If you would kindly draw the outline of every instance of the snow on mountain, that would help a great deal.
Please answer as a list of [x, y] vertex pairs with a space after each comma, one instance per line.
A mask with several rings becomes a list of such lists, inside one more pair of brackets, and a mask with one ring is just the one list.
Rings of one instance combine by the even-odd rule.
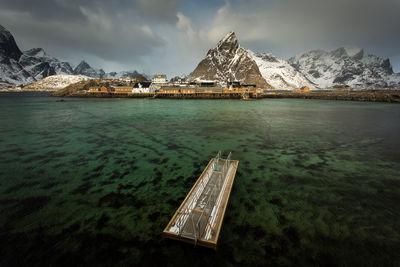
[[18, 62], [12, 58], [4, 58], [0, 63], [0, 88], [2, 87], [6, 87], [15, 85], [19, 85], [29, 83], [35, 81], [35, 78], [32, 77], [30, 73], [25, 70], [24, 69]]
[[51, 75], [64, 73], [67, 74], [72, 74], [72, 69], [68, 62], [62, 62], [57, 59], [46, 54], [42, 48], [36, 48], [23, 52], [20, 51], [11, 33], [0, 25], [0, 87], [5, 87], [10, 86], [27, 84]]
[[276, 89], [285, 90], [290, 90], [302, 87], [303, 86], [307, 86], [311, 88], [315, 88], [315, 85], [308, 80], [303, 74], [298, 71], [286, 61], [282, 59], [278, 58], [273, 55], [269, 53], [255, 53], [249, 50], [247, 50], [254, 60], [258, 66], [262, 76], [266, 81]]
[[45, 91], [56, 91], [56, 90], [64, 88], [69, 85], [72, 84], [82, 81], [91, 79], [92, 78], [86, 76], [80, 75], [58, 74], [59, 75], [54, 75], [46, 77], [38, 81], [29, 84], [23, 87], [23, 90]]
[[41, 79], [48, 76], [58, 74], [71, 74], [74, 72], [68, 62], [61, 62], [57, 59], [46, 54], [42, 48], [34, 48], [24, 52], [19, 61], [22, 67], [27, 71], [37, 80]]
[[20, 86], [40, 80], [46, 77], [58, 74], [74, 74], [87, 76], [95, 78], [102, 78], [104, 77], [117, 79], [123, 76], [136, 76], [141, 74], [134, 71], [127, 71], [106, 73], [101, 69], [93, 69], [87, 62], [83, 61], [73, 70], [71, 66], [68, 62], [63, 62], [49, 55], [41, 48], [35, 48], [22, 52], [18, 47], [11, 33], [0, 25], [0, 88], [15, 86], [15, 85]]
[[215, 80], [223, 83], [229, 81], [239, 81], [246, 84], [255, 84], [260, 87], [267, 88], [271, 88], [271, 87], [262, 76], [256, 63], [246, 50], [240, 45], [234, 32], [230, 32], [222, 39], [219, 42], [215, 48], [209, 50], [205, 58], [200, 62], [196, 68], [190, 75], [188, 79], [189, 81], [198, 80]]
[[[224, 82], [237, 80], [243, 83], [252, 84], [265, 88], [291, 89], [303, 86], [326, 88], [338, 85], [348, 85], [353, 88], [361, 89], [400, 88], [400, 74], [393, 73], [392, 67], [389, 60], [372, 55], [365, 55], [363, 49], [352, 46], [342, 47], [332, 51], [315, 50], [293, 57], [287, 62], [270, 54], [254, 53], [243, 48], [239, 43], [235, 34], [231, 31], [219, 42], [215, 48], [209, 50], [206, 56], [188, 78], [189, 82], [196, 79]], [[5, 87], [28, 84], [48, 76], [59, 74], [74, 74], [97, 78], [108, 78], [117, 79], [123, 76], [136, 76], [141, 73], [134, 71], [113, 72], [106, 73], [101, 69], [94, 69], [87, 62], [83, 61], [73, 70], [68, 62], [63, 62], [49, 55], [41, 48], [36, 48], [21, 52], [12, 34], [6, 29], [0, 25], [0, 88]]]
[[400, 88], [400, 75], [393, 72], [389, 59], [383, 59], [373, 55], [364, 55], [363, 49], [346, 47], [342, 47], [335, 50], [328, 52], [321, 50], [314, 50], [301, 55], [298, 55], [289, 59], [289, 63], [297, 70], [301, 72], [312, 82], [321, 88], [328, 88], [337, 85], [348, 85], [353, 88], [358, 89], [369, 89], [396, 88]]

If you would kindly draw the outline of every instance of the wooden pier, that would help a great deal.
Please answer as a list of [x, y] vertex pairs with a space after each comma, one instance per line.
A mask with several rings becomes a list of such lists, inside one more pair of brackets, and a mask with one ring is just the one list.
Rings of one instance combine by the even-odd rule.
[[164, 237], [170, 238], [210, 248], [216, 249], [218, 240], [231, 191], [239, 161], [230, 159], [232, 153], [225, 159], [220, 159], [220, 151], [215, 158], [212, 158], [166, 227], [163, 232]]

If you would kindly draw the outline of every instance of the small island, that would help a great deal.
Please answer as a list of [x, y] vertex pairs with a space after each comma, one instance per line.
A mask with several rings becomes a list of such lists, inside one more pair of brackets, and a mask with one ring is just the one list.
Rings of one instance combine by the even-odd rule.
[[153, 81], [149, 81], [143, 75], [119, 79], [97, 79], [83, 80], [56, 91], [51, 95], [59, 97], [83, 97], [106, 98], [149, 98], [172, 99], [237, 99], [248, 100], [269, 98], [273, 99], [282, 98], [314, 99], [333, 100], [358, 101], [385, 102], [395, 102], [400, 103], [400, 90], [396, 89], [352, 90], [347, 86], [327, 89], [311, 89], [307, 87], [300, 88], [296, 90], [280, 90], [259, 88], [256, 84], [242, 84], [238, 81], [228, 82], [224, 85], [213, 81], [204, 81], [186, 82], [180, 81], [172, 83], [168, 83], [165, 75], [155, 75]]

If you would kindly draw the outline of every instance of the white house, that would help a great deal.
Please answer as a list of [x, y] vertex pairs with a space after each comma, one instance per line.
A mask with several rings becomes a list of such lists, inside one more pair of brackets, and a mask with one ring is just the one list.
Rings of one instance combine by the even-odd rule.
[[167, 82], [167, 78], [166, 74], [155, 74], [152, 82], [155, 84], [166, 84]]
[[140, 83], [135, 84], [135, 86], [132, 90], [132, 93], [148, 93], [150, 92], [149, 87], [148, 85], [147, 87], [142, 85], [142, 83], [138, 82]]

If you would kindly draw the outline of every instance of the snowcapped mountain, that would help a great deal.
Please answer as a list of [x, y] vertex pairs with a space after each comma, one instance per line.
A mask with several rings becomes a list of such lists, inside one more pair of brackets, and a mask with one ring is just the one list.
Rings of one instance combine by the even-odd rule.
[[72, 74], [72, 69], [68, 62], [61, 62], [57, 59], [46, 54], [42, 48], [36, 48], [23, 52], [21, 52], [14, 39], [14, 38], [10, 32], [0, 25], [0, 87], [3, 87], [15, 85], [27, 84], [51, 75], [63, 73], [68, 74]]
[[23, 53], [19, 61], [20, 65], [27, 71], [37, 80], [41, 79], [48, 76], [58, 74], [72, 74], [73, 70], [68, 62], [61, 62], [57, 59], [48, 55], [42, 48], [33, 48]]
[[258, 66], [258, 67], [263, 78], [271, 85], [276, 89], [283, 90], [294, 89], [299, 88], [303, 86], [307, 86], [311, 88], [315, 88], [315, 85], [286, 61], [282, 59], [278, 58], [273, 55], [269, 53], [255, 53], [249, 50], [247, 50]]
[[289, 59], [289, 63], [297, 70], [301, 72], [311, 81], [321, 88], [328, 88], [337, 85], [348, 85], [353, 88], [360, 89], [400, 88], [400, 75], [393, 72], [389, 59], [383, 59], [373, 55], [364, 55], [364, 50], [356, 47], [342, 47], [335, 50], [328, 52], [321, 50], [314, 50], [301, 55], [298, 55]]
[[271, 87], [262, 76], [256, 63], [248, 52], [240, 45], [234, 32], [230, 32], [221, 40], [219, 42], [215, 48], [209, 50], [205, 58], [200, 62], [196, 68], [190, 75], [188, 79], [190, 81], [198, 79], [203, 80], [214, 80], [222, 82], [233, 81], [239, 81], [246, 84], [257, 84], [257, 86], [265, 88], [271, 88]]
[[35, 48], [22, 52], [19, 48], [14, 38], [10, 32], [0, 25], [0, 88], [4, 87], [8, 87], [16, 85], [25, 85], [42, 79], [46, 77], [58, 74], [73, 74], [86, 76], [96, 78], [110, 78], [117, 79], [123, 76], [136, 76], [141, 74], [136, 71], [126, 71], [105, 73], [102, 69], [93, 69], [87, 62], [83, 61], [73, 70], [71, 66], [68, 62], [63, 62], [49, 55], [41, 48]]
[[[245, 49], [240, 45], [234, 32], [230, 32], [219, 42], [215, 48], [209, 50], [206, 56], [186, 80], [191, 81], [198, 79], [205, 80], [213, 80], [224, 82], [237, 80], [246, 84], [255, 84], [259, 87], [281, 89], [292, 89], [304, 86], [323, 88], [328, 88], [339, 85], [348, 85], [354, 89], [400, 88], [400, 75], [393, 72], [389, 59], [385, 59], [372, 55], [365, 55], [364, 50], [356, 47], [342, 47], [332, 51], [314, 50], [291, 58], [287, 61], [278, 58], [270, 54], [255, 53]], [[57, 74], [69, 74], [82, 75], [94, 78], [105, 78], [118, 79], [124, 76], [136, 76], [141, 74], [136, 71], [106, 72], [101, 69], [94, 69], [87, 62], [83, 61], [73, 70], [68, 62], [63, 62], [49, 55], [41, 48], [35, 48], [22, 52], [19, 48], [12, 34], [6, 29], [0, 25], [0, 88], [28, 84], [49, 76]]]
[[223, 82], [231, 80], [238, 80], [244, 83], [256, 83], [259, 87], [291, 90], [304, 86], [312, 88], [328, 88], [342, 85], [346, 85], [356, 89], [369, 89], [400, 88], [400, 75], [393, 72], [389, 59], [383, 59], [373, 55], [365, 55], [364, 50], [353, 46], [342, 47], [330, 52], [315, 50], [291, 58], [287, 61], [278, 58], [271, 54], [255, 53], [240, 46], [234, 33], [230, 32], [220, 41], [214, 49], [210, 49], [205, 57], [189, 77], [189, 81], [194, 79], [215, 80]]

